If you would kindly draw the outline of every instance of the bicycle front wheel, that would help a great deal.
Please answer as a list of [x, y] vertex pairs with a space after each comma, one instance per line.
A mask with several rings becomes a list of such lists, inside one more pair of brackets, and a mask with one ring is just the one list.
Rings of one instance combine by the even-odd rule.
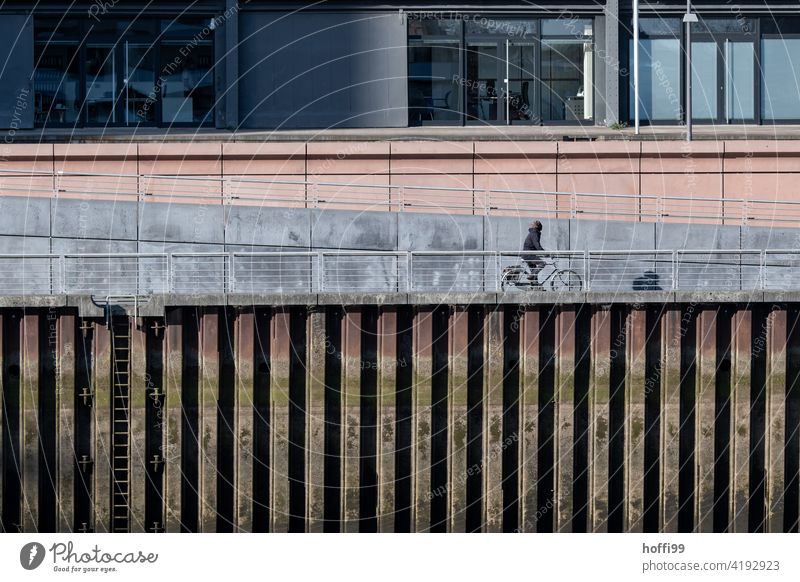
[[550, 282], [551, 290], [564, 292], [567, 291], [582, 291], [582, 280], [579, 274], [572, 270], [565, 269], [555, 272]]

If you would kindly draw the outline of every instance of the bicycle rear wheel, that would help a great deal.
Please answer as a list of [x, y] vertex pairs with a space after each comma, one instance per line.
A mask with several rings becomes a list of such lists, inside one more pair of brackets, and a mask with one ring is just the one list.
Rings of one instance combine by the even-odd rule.
[[551, 290], [556, 291], [582, 291], [582, 280], [579, 274], [573, 270], [565, 269], [555, 272], [550, 283]]

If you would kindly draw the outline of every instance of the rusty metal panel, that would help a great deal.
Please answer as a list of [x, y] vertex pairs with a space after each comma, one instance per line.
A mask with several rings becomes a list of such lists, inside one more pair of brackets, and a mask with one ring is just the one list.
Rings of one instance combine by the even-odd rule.
[[307, 416], [306, 439], [307, 527], [308, 532], [318, 533], [323, 531], [324, 511], [324, 479], [325, 457], [324, 443], [325, 429], [325, 357], [326, 349], [325, 314], [322, 310], [309, 313], [308, 324], [308, 346], [306, 373], [306, 410]]
[[200, 500], [199, 523], [199, 532], [216, 532], [217, 504], [217, 433], [217, 424], [219, 392], [219, 308], [210, 308], [202, 312], [199, 333], [200, 378], [199, 376], [200, 416], [198, 426], [198, 453], [200, 462], [199, 475], [199, 494]]
[[270, 411], [270, 444], [271, 450], [270, 457], [271, 531], [280, 533], [289, 531], [289, 468], [288, 463], [289, 437], [289, 376], [291, 343], [289, 335], [290, 331], [290, 312], [286, 310], [275, 311], [272, 322], [271, 342]]
[[431, 381], [432, 373], [432, 311], [420, 308], [414, 313], [413, 332], [413, 349], [412, 430], [412, 502], [414, 506], [412, 522], [412, 530], [418, 532], [428, 531], [431, 524], [430, 506], [431, 496], [431, 409], [432, 387]]
[[628, 531], [641, 533], [643, 529], [644, 446], [645, 415], [645, 350], [648, 331], [646, 327], [646, 312], [640, 309], [633, 309], [627, 314], [626, 331], [628, 338], [626, 344], [627, 353], [626, 360], [626, 403], [625, 426], [625, 527]]
[[235, 478], [233, 486], [235, 519], [234, 532], [253, 532], [253, 477], [254, 425], [254, 378], [255, 316], [254, 311], [238, 312], [235, 323], [235, 355], [236, 367], [234, 448], [235, 468]]
[[47, 477], [39, 475], [39, 319], [40, 315], [36, 313], [24, 313], [21, 332], [22, 336], [21, 388], [22, 392], [21, 405], [21, 456], [22, 492], [22, 527], [24, 532], [38, 532], [39, 516], [38, 491], [40, 478]]
[[610, 314], [609, 310], [596, 310], [592, 322], [593, 331], [592, 336], [593, 349], [591, 357], [592, 367], [590, 394], [590, 487], [590, 531], [599, 532], [607, 532], [608, 524], [609, 438], [610, 351], [611, 347]]
[[93, 482], [94, 486], [94, 531], [99, 533], [111, 531], [110, 516], [111, 502], [111, 486], [112, 428], [111, 417], [112, 397], [111, 356], [111, 333], [103, 322], [94, 322], [94, 361], [93, 372], [94, 382], [93, 390], [95, 395], [93, 408], [94, 422], [93, 443], [94, 449], [92, 455], [94, 462]]
[[146, 410], [148, 403], [147, 392], [146, 351], [147, 347], [145, 326], [149, 323], [144, 318], [130, 318], [131, 344], [131, 369], [129, 398], [130, 414], [130, 448], [129, 452], [130, 482], [129, 494], [130, 514], [130, 533], [139, 533], [149, 531], [145, 519], [145, 490], [148, 477], [147, 472], [148, 462], [146, 444], [147, 431]]
[[772, 310], [769, 316], [767, 341], [768, 345], [766, 393], [766, 427], [765, 441], [766, 445], [765, 468], [767, 481], [765, 505], [767, 519], [766, 532], [784, 532], [785, 483], [786, 479], [785, 471], [786, 411], [787, 376], [786, 372], [787, 352], [787, 310]]
[[682, 325], [682, 311], [670, 309], [664, 313], [662, 324], [662, 371], [660, 375], [661, 385], [661, 407], [660, 462], [660, 480], [661, 486], [659, 495], [660, 509], [660, 531], [674, 533], [678, 531], [680, 447], [680, 350], [681, 340], [685, 331]]
[[539, 343], [540, 313], [537, 309], [522, 310], [520, 337], [521, 344], [520, 355], [520, 413], [521, 419], [520, 464], [521, 531], [527, 533], [537, 531], [537, 522], [540, 515], [538, 504], [538, 426], [539, 394]]
[[575, 323], [576, 313], [574, 307], [565, 307], [559, 311], [556, 324], [556, 371], [555, 394], [555, 438], [556, 490], [554, 495], [555, 507], [554, 532], [572, 532], [574, 464], [574, 441], [575, 363]]
[[502, 452], [503, 434], [502, 430], [503, 410], [503, 371], [504, 367], [503, 338], [503, 313], [499, 308], [487, 311], [485, 343], [484, 425], [483, 430], [483, 478], [484, 496], [486, 500], [485, 513], [485, 531], [492, 533], [502, 531], [503, 506], [502, 471]]
[[176, 533], [181, 531], [181, 515], [182, 495], [181, 491], [182, 473], [181, 467], [182, 418], [183, 317], [183, 311], [177, 308], [167, 311], [166, 320], [166, 343], [164, 355], [166, 396], [164, 400], [162, 457], [164, 461], [164, 497], [166, 529], [167, 533]]
[[394, 532], [395, 494], [395, 461], [397, 412], [396, 407], [396, 374], [398, 366], [411, 366], [411, 361], [399, 361], [397, 355], [397, 335], [398, 315], [395, 307], [383, 307], [379, 313], [378, 330], [378, 434], [377, 452], [378, 456], [377, 468], [378, 472], [378, 528], [380, 532]]
[[715, 408], [715, 379], [717, 355], [717, 315], [715, 311], [708, 310], [701, 313], [697, 329], [697, 352], [699, 363], [697, 367], [697, 373], [695, 453], [696, 464], [695, 477], [696, 482], [695, 493], [695, 515], [696, 531], [707, 533], [713, 531], [714, 479], [714, 434], [716, 413]]
[[[733, 316], [732, 347], [733, 368], [731, 392], [731, 430], [730, 434], [731, 466], [730, 522], [729, 531], [748, 532], [748, 513], [750, 450], [751, 390], [750, 380], [751, 372], [751, 354], [755, 352], [756, 347], [753, 343], [752, 327], [753, 313], [750, 309], [739, 311]], [[763, 352], [765, 345], [757, 348]]]
[[357, 532], [359, 528], [360, 443], [361, 363], [361, 347], [362, 313], [357, 310], [348, 310], [343, 320], [342, 347], [342, 428], [342, 513], [343, 532]]
[[450, 316], [448, 337], [449, 399], [448, 448], [449, 517], [450, 515], [448, 532], [466, 532], [466, 511], [467, 495], [466, 490], [467, 468], [467, 394], [468, 366], [467, 359], [470, 339], [468, 333], [468, 310], [458, 309]]
[[57, 330], [58, 337], [56, 354], [57, 362], [57, 453], [58, 473], [57, 506], [58, 517], [57, 524], [59, 533], [72, 531], [74, 520], [74, 483], [76, 462], [75, 437], [75, 345], [76, 317], [74, 313], [63, 313], [58, 317]]

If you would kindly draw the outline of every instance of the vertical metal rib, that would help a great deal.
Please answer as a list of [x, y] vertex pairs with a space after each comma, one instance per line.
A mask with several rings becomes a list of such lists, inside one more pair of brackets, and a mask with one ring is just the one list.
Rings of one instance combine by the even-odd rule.
[[466, 509], [467, 497], [466, 486], [468, 466], [467, 462], [468, 370], [468, 354], [470, 338], [468, 329], [469, 315], [467, 309], [457, 309], [450, 320], [449, 341], [449, 423], [448, 427], [449, 443], [448, 457], [449, 461], [449, 532], [466, 532]]
[[289, 333], [290, 314], [288, 310], [283, 309], [275, 312], [272, 320], [270, 382], [270, 484], [271, 532], [287, 533], [289, 526], [289, 477], [288, 454], [289, 444], [288, 440], [289, 430], [289, 364], [291, 344]]
[[609, 474], [608, 457], [609, 436], [608, 401], [610, 388], [609, 381], [610, 365], [609, 356], [611, 339], [610, 322], [610, 312], [606, 310], [597, 310], [593, 318], [593, 332], [592, 336], [593, 350], [591, 355], [592, 371], [590, 395], [590, 436], [590, 532], [606, 532], [608, 525], [608, 478]]
[[395, 528], [395, 499], [396, 428], [397, 420], [396, 397], [396, 374], [399, 367], [410, 367], [412, 362], [398, 359], [397, 354], [397, 338], [398, 315], [395, 307], [382, 307], [379, 315], [378, 328], [378, 424], [377, 432], [378, 476], [378, 500], [379, 532], [393, 532]]
[[556, 471], [555, 515], [554, 532], [570, 532], [572, 528], [573, 506], [574, 460], [575, 365], [576, 357], [575, 349], [576, 323], [576, 313], [574, 307], [565, 307], [559, 312], [556, 330], [556, 387], [555, 407]]
[[164, 461], [164, 488], [166, 531], [170, 533], [181, 532], [182, 482], [182, 434], [183, 430], [182, 415], [183, 339], [183, 309], [168, 309], [166, 316], [166, 326], [165, 375], [166, 396], [163, 403], [164, 411], [163, 441], [161, 454]]
[[348, 310], [343, 320], [342, 349], [342, 449], [342, 482], [343, 486], [342, 507], [343, 532], [357, 532], [359, 527], [360, 439], [361, 362], [361, 345], [362, 315], [359, 310]]
[[680, 473], [681, 469], [680, 458], [681, 421], [680, 414], [681, 366], [681, 349], [682, 333], [681, 326], [682, 312], [676, 309], [669, 309], [664, 312], [662, 320], [660, 391], [660, 413], [659, 474], [660, 489], [658, 494], [659, 512], [659, 531], [673, 533], [678, 532], [680, 504], [679, 499]]
[[148, 462], [146, 441], [149, 428], [146, 421], [148, 401], [147, 393], [148, 387], [148, 378], [146, 370], [147, 348], [146, 320], [142, 318], [131, 319], [131, 338], [130, 347], [131, 355], [130, 402], [130, 499], [130, 531], [136, 533], [149, 531], [145, 516], [145, 497]]
[[538, 519], [541, 514], [538, 505], [538, 450], [539, 368], [540, 364], [539, 349], [540, 313], [538, 309], [523, 309], [521, 316], [520, 343], [520, 445], [519, 449], [521, 473], [520, 478], [521, 522], [520, 530], [525, 533], [536, 532]]
[[413, 483], [411, 497], [414, 505], [412, 529], [417, 532], [429, 531], [430, 526], [431, 474], [430, 470], [431, 456], [431, 426], [432, 314], [430, 310], [418, 309], [414, 313], [413, 336], [413, 374], [412, 399], [412, 439], [411, 448], [413, 457], [411, 471]]
[[113, 385], [111, 361], [112, 344], [110, 331], [103, 322], [94, 322], [94, 364], [92, 370], [94, 378], [93, 384], [94, 404], [92, 411], [94, 416], [93, 431], [93, 448], [91, 457], [94, 461], [93, 475], [94, 493], [94, 510], [93, 529], [97, 533], [112, 531], [111, 516], [110, 512], [112, 504], [112, 467], [111, 463], [113, 455], [112, 424], [111, 412], [113, 393]]
[[624, 458], [625, 468], [625, 531], [641, 533], [643, 530], [645, 473], [645, 430], [655, 430], [658, 435], [658, 418], [655, 419], [655, 426], [645, 425], [645, 403], [648, 392], [658, 389], [654, 386], [646, 386], [646, 350], [649, 332], [646, 326], [648, 313], [642, 309], [632, 309], [628, 315], [626, 328], [627, 332], [625, 378], [626, 389], [624, 430], [625, 434], [625, 454]]
[[21, 461], [22, 485], [22, 526], [24, 532], [37, 532], [39, 527], [39, 479], [44, 476], [39, 474], [39, 359], [38, 355], [39, 347], [39, 315], [34, 313], [24, 313], [22, 327], [21, 431], [22, 439]]
[[788, 398], [787, 397], [787, 310], [771, 310], [769, 316], [767, 338], [768, 355], [767, 359], [765, 441], [766, 452], [764, 466], [766, 480], [764, 509], [766, 514], [765, 532], [784, 532], [784, 510], [785, 502], [784, 489], [786, 481], [784, 470], [785, 466], [784, 444], [786, 439]]
[[499, 309], [495, 308], [487, 310], [486, 318], [484, 384], [483, 464], [482, 468], [485, 509], [484, 531], [491, 533], [502, 532], [503, 497], [502, 484], [502, 437], [503, 369], [503, 312]]
[[254, 389], [256, 360], [255, 355], [255, 315], [253, 311], [246, 311], [237, 313], [235, 324], [234, 348], [235, 368], [234, 417], [233, 446], [235, 463], [233, 489], [233, 505], [235, 513], [235, 523], [234, 532], [252, 532], [255, 494], [254, 481], [254, 424], [255, 412]]
[[326, 350], [325, 315], [324, 311], [314, 311], [309, 314], [308, 327], [308, 341], [309, 347], [306, 380], [307, 389], [306, 468], [308, 532], [323, 532], [324, 509], [325, 431], [325, 354]]

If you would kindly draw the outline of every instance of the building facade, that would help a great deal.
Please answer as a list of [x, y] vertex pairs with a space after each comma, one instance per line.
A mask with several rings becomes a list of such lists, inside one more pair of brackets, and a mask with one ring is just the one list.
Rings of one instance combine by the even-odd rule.
[[[68, 127], [161, 127], [269, 129], [310, 128], [388, 128], [420, 125], [591, 124], [629, 123], [633, 117], [631, 0], [443, 3], [329, 1], [320, 3], [217, 0], [152, 3], [121, 0], [85, 2], [5, 2], [0, 10], [0, 127], [16, 129]], [[692, 26], [693, 79], [692, 98], [693, 119], [699, 123], [730, 124], [797, 123], [800, 119], [800, 15], [795, 4], [784, 0], [740, 3], [729, 0], [705, 0], [693, 6], [700, 20]], [[642, 2], [640, 26], [640, 110], [643, 123], [676, 124], [684, 120], [685, 34], [683, 1]]]

